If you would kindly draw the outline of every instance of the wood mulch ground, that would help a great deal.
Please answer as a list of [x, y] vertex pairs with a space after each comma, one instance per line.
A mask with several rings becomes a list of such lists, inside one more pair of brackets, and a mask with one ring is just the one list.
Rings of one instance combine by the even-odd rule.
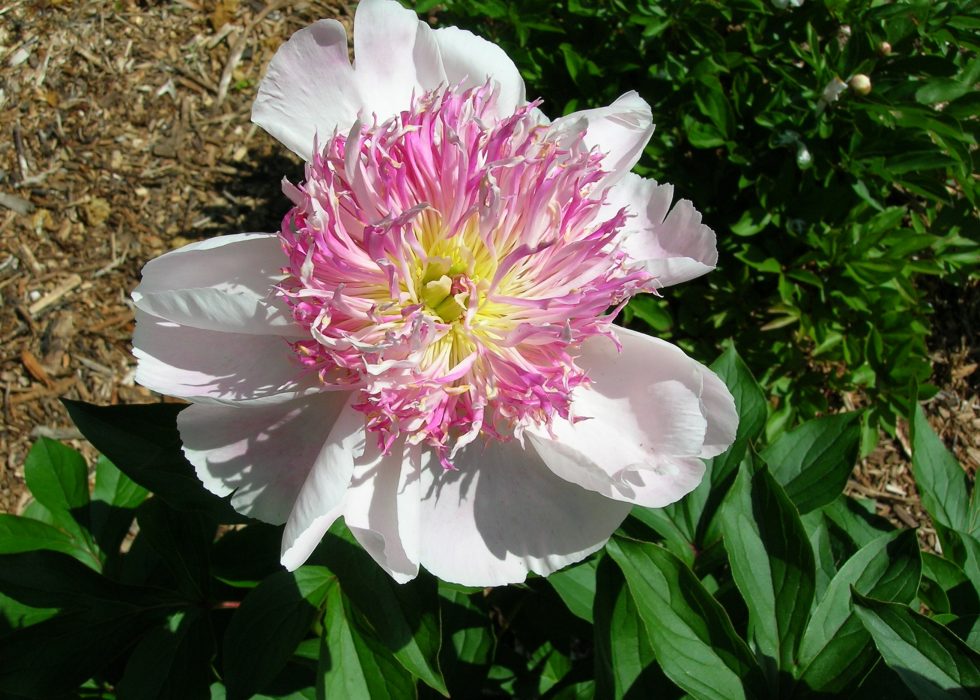
[[[248, 120], [256, 85], [272, 53], [292, 32], [319, 17], [337, 17], [350, 27], [353, 6], [339, 1], [187, 0], [140, 2], [133, 0], [0, 0], [0, 169], [0, 512], [16, 512], [24, 506], [23, 461], [32, 441], [42, 435], [82, 444], [57, 398], [63, 396], [104, 404], [159, 400], [135, 383], [130, 341], [134, 314], [128, 297], [146, 260], [191, 241], [223, 233], [276, 230], [286, 207], [279, 184], [284, 174], [295, 180], [302, 174], [298, 161]], [[934, 358], [942, 391], [927, 407], [934, 425], [972, 474], [980, 464], [980, 415], [975, 328], [963, 320], [962, 304], [937, 304], [939, 335]], [[933, 540], [911, 481], [907, 441], [888, 440], [856, 470], [850, 492], [876, 499], [883, 514], [907, 526], [922, 524], [927, 545]]]

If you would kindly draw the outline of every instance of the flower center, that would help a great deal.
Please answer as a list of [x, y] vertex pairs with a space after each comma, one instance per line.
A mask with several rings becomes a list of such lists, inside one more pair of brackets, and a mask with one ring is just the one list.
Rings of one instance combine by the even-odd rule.
[[627, 213], [603, 210], [601, 156], [585, 148], [581, 134], [556, 133], [541, 123], [532, 104], [501, 120], [492, 116], [494, 92], [486, 86], [466, 91], [443, 89], [422, 96], [413, 108], [388, 121], [332, 137], [307, 166], [305, 183], [283, 187], [295, 206], [284, 218], [281, 237], [289, 262], [280, 291], [310, 338], [292, 343], [300, 361], [328, 384], [346, 384], [360, 393], [357, 407], [385, 450], [401, 435], [411, 442], [433, 445], [448, 468], [452, 452], [480, 435], [507, 440], [530, 424], [546, 424], [555, 416], [568, 417], [572, 391], [588, 379], [575, 363], [575, 349], [589, 336], [609, 333], [609, 309], [651, 286], [650, 276], [619, 251], [616, 238]]

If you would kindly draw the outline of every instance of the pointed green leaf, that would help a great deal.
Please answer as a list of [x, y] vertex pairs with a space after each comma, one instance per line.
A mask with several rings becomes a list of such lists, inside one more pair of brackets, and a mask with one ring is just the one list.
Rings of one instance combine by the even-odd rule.
[[739, 464], [745, 456], [749, 445], [764, 430], [767, 414], [767, 404], [764, 392], [733, 346], [729, 346], [710, 367], [726, 384], [733, 396], [739, 417], [739, 423], [733, 445], [724, 453], [706, 462], [706, 472], [702, 481], [694, 491], [678, 502], [661, 509], [654, 509], [654, 515], [661, 513], [671, 521], [684, 538], [683, 547], [671, 546], [672, 551], [690, 564], [689, 560], [683, 550], [693, 553], [693, 546], [700, 548], [704, 543], [705, 532], [732, 480]]
[[[0, 513], [0, 554], [23, 552], [39, 549], [48, 549], [71, 555], [87, 565], [91, 565], [91, 557], [85, 552], [79, 551], [76, 543], [67, 533], [52, 526], [30, 518]], [[97, 561], [94, 565], [97, 571]]]
[[214, 641], [209, 621], [200, 609], [176, 612], [161, 624], [146, 633], [132, 651], [116, 691], [119, 697], [135, 700], [155, 700], [167, 698], [206, 698], [211, 677], [211, 663], [214, 652]]
[[444, 696], [449, 694], [438, 663], [441, 640], [440, 623], [438, 617], [438, 590], [434, 578], [423, 575], [405, 584], [398, 584], [374, 562], [342, 524], [338, 523], [329, 532], [314, 557], [322, 559], [336, 575], [345, 595], [379, 640], [389, 648], [402, 665], [416, 677]]
[[73, 449], [56, 441], [41, 437], [32, 447], [25, 462], [24, 471], [25, 481], [35, 499], [51, 511], [70, 513], [74, 510], [82, 509], [89, 504], [89, 493], [86, 464], [83, 457]]
[[663, 674], [620, 569], [607, 556], [598, 565], [594, 616], [595, 620], [594, 633], [595, 672], [597, 697], [619, 700], [628, 697], [649, 697], [664, 696], [673, 685]]
[[815, 589], [815, 569], [813, 553], [796, 508], [766, 469], [760, 469], [754, 473], [743, 466], [722, 507], [725, 547], [729, 555], [734, 580], [748, 607], [750, 633], [772, 682], [777, 680], [777, 670], [791, 671], [795, 662], [797, 650], [804, 631]]
[[397, 661], [389, 650], [370, 634], [364, 634], [357, 624], [353, 612], [338, 585], [331, 585], [326, 592], [326, 610], [324, 618], [324, 631], [318, 668], [316, 697], [325, 700], [333, 698], [358, 698], [386, 700], [398, 700], [417, 697], [416, 685], [411, 675]]
[[723, 700], [733, 700], [765, 696], [761, 671], [745, 642], [737, 635], [727, 614], [721, 606], [703, 587], [691, 570], [667, 550], [655, 545], [615, 538], [607, 546], [607, 551], [623, 571], [632, 597], [658, 660], [665, 674], [676, 684], [696, 697]]
[[548, 578], [548, 582], [565, 603], [571, 613], [589, 623], [593, 623], [593, 603], [595, 595], [597, 559], [591, 558], [586, 561], [551, 574]]
[[250, 697], [273, 681], [293, 654], [297, 646], [309, 633], [313, 623], [335, 578], [329, 570], [320, 566], [304, 566], [292, 572], [282, 571], [267, 578], [248, 594], [230, 621], [224, 637], [224, 667], [228, 696], [231, 700]]
[[877, 657], [869, 636], [851, 609], [851, 589], [882, 600], [909, 603], [915, 597], [921, 568], [917, 540], [914, 531], [904, 530], [884, 535], [861, 549], [842, 566], [812, 615], [800, 648], [800, 680], [809, 690], [830, 693], [843, 692], [855, 678], [865, 675]]
[[865, 597], [855, 592], [853, 596], [855, 610], [862, 623], [871, 635], [876, 646], [886, 662], [902, 679], [918, 698], [961, 698], [965, 700], [976, 697], [980, 689], [980, 655], [942, 625], [913, 611], [907, 606], [895, 603], [884, 602]]
[[173, 510], [161, 500], [155, 497], [144, 501], [137, 511], [137, 518], [140, 528], [140, 536], [145, 537], [154, 550], [166, 564], [176, 579], [178, 589], [191, 599], [202, 601], [206, 599], [210, 580], [210, 550], [214, 539], [215, 527], [213, 523], [209, 524], [199, 511], [179, 512]]
[[913, 418], [912, 431], [913, 474], [923, 505], [938, 526], [975, 535], [980, 532], [980, 514], [975, 508], [971, 511], [967, 485], [969, 481], [965, 471], [932, 430], [921, 406], [917, 405]]
[[478, 697], [482, 691], [492, 657], [495, 641], [492, 628], [492, 622], [481, 591], [473, 594], [462, 591], [448, 584], [440, 583], [439, 590], [443, 638], [440, 654], [440, 665], [452, 697]]
[[782, 486], [802, 514], [830, 503], [840, 495], [856, 462], [859, 448], [861, 431], [857, 413], [846, 413], [814, 419], [784, 434], [761, 453], [773, 476]]

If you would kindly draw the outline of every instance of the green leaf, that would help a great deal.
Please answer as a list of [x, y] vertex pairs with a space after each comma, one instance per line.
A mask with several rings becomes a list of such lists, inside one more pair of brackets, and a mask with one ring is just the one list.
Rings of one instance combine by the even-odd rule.
[[71, 555], [83, 563], [92, 566], [98, 570], [98, 562], [93, 562], [88, 553], [79, 550], [74, 540], [63, 531], [42, 522], [29, 518], [0, 513], [0, 554], [23, 552], [39, 549], [47, 549]]
[[355, 698], [398, 700], [417, 697], [417, 690], [413, 678], [395, 659], [389, 650], [382, 645], [370, 634], [364, 634], [356, 622], [354, 613], [338, 585], [330, 585], [326, 593], [325, 625], [317, 676], [317, 698]]
[[199, 511], [177, 512], [155, 497], [143, 502], [136, 513], [140, 529], [140, 535], [146, 539], [175, 577], [178, 589], [192, 600], [204, 601], [207, 597], [210, 578], [209, 554], [214, 538], [215, 528], [213, 523], [209, 524]]
[[478, 697], [481, 693], [493, 654], [494, 638], [488, 609], [474, 601], [485, 602], [482, 591], [474, 594], [459, 590], [448, 584], [440, 583], [439, 590], [443, 638], [440, 656], [440, 666], [446, 678], [451, 697]]
[[616, 538], [607, 543], [607, 551], [624, 573], [630, 592], [657, 658], [665, 674], [681, 688], [699, 698], [730, 700], [766, 696], [761, 671], [745, 642], [737, 635], [727, 614], [721, 606], [703, 587], [691, 570], [667, 550], [654, 545]]
[[861, 432], [857, 413], [847, 413], [818, 418], [807, 422], [780, 437], [762, 453], [762, 458], [770, 468], [773, 476], [782, 486], [802, 514], [828, 504], [840, 495], [855, 464], [859, 448]]
[[96, 473], [95, 486], [92, 493], [92, 499], [101, 501], [112, 506], [124, 509], [136, 509], [148, 496], [147, 489], [139, 485], [122, 472], [104, 455], [100, 455], [96, 463]]
[[62, 512], [69, 513], [85, 508], [89, 502], [89, 493], [86, 464], [82, 456], [74, 450], [58, 442], [42, 437], [32, 447], [25, 462], [24, 469], [25, 482], [36, 500], [54, 513]]
[[43, 608], [83, 609], [104, 603], [119, 604], [165, 606], [180, 601], [163, 589], [146, 589], [119, 583], [99, 574], [70, 557], [59, 552], [44, 550], [35, 550], [26, 552], [0, 555], [0, 591], [29, 606]]
[[882, 535], [894, 530], [894, 526], [873, 512], [873, 503], [870, 510], [853, 498], [842, 495], [827, 505], [823, 507], [822, 512], [837, 530], [841, 532], [855, 545], [855, 549], [865, 546]]
[[89, 531], [89, 492], [86, 462], [78, 452], [58, 442], [41, 437], [30, 450], [24, 465], [25, 481], [36, 501], [45, 508], [51, 519], [50, 523], [66, 531], [74, 541], [78, 550], [87, 552], [96, 569], [101, 568], [101, 557]]
[[111, 557], [118, 554], [121, 543], [131, 527], [136, 507], [146, 499], [149, 491], [134, 482], [119, 470], [103, 455], [96, 461], [96, 477], [90, 507], [91, 533], [101, 550]]
[[764, 429], [768, 413], [768, 406], [765, 393], [735, 349], [734, 345], [730, 345], [710, 367], [724, 381], [734, 398], [739, 420], [735, 441], [728, 451], [712, 460], [712, 484], [718, 484], [726, 480], [728, 475], [734, 473], [745, 454], [751, 441], [759, 437]]
[[663, 674], [621, 571], [608, 557], [603, 557], [597, 568], [597, 585], [594, 613], [595, 672], [597, 697], [620, 699], [627, 697], [662, 697], [672, 684]]
[[547, 578], [548, 582], [565, 603], [571, 613], [591, 624], [593, 620], [593, 603], [595, 595], [597, 559], [593, 558], [578, 564], [553, 573]]
[[915, 597], [921, 568], [917, 540], [914, 531], [904, 530], [884, 535], [862, 548], [843, 565], [814, 611], [808, 624], [800, 649], [800, 682], [812, 691], [839, 693], [848, 688], [851, 682], [867, 673], [877, 657], [868, 634], [851, 609], [851, 589], [882, 600], [909, 603]]
[[441, 694], [449, 695], [438, 664], [441, 641], [441, 632], [438, 617], [438, 591], [435, 579], [428, 576], [421, 576], [405, 584], [395, 583], [355, 541], [347, 529], [338, 523], [329, 532], [313, 557], [323, 560], [337, 576], [342, 590], [377, 638], [392, 651], [401, 664], [415, 676]]
[[247, 698], [265, 688], [285, 666], [299, 643], [307, 636], [335, 578], [329, 570], [320, 566], [304, 566], [292, 572], [282, 571], [267, 578], [248, 594], [232, 617], [224, 636], [224, 661], [225, 681], [229, 698]]
[[151, 491], [177, 509], [196, 509], [212, 513], [226, 523], [242, 522], [244, 518], [236, 513], [228, 502], [208, 492], [197, 478], [192, 467], [183, 456], [179, 434], [176, 427], [176, 416], [185, 406], [176, 404], [154, 404], [100, 407], [81, 402], [64, 399], [63, 403], [72, 419], [88, 440], [117, 467], [139, 485]]
[[0, 593], [0, 639], [11, 630], [30, 626], [51, 618], [58, 613], [58, 609], [48, 608], [38, 608], [25, 605], [10, 597]]
[[922, 552], [923, 575], [920, 583], [919, 598], [935, 613], [953, 613], [959, 616], [980, 614], [980, 592], [977, 587], [980, 586], [980, 580], [972, 581], [956, 563], [928, 552]]
[[100, 673], [126, 651], [140, 634], [170, 612], [173, 608], [146, 608], [106, 601], [84, 611], [68, 612], [0, 638], [0, 695], [7, 693], [34, 698], [54, 698], [72, 694], [81, 683]]
[[0, 695], [6, 692], [29, 697], [60, 697], [113, 662], [142, 632], [181, 607], [181, 603], [165, 590], [123, 585], [100, 575], [64, 554], [43, 550], [0, 556], [0, 590], [25, 605], [37, 608], [61, 608], [63, 613], [0, 638]]
[[968, 480], [966, 473], [932, 430], [921, 406], [917, 405], [912, 422], [912, 440], [913, 474], [923, 505], [938, 526], [976, 535], [980, 530], [980, 515], [975, 509], [971, 512], [967, 486]]
[[116, 690], [118, 696], [130, 700], [155, 700], [165, 698], [207, 698], [211, 675], [211, 662], [214, 651], [214, 641], [208, 618], [199, 610], [174, 612], [163, 624], [150, 630], [133, 649]]
[[736, 469], [746, 453], [751, 442], [760, 435], [765, 426], [767, 405], [763, 391], [733, 346], [729, 346], [710, 367], [726, 384], [733, 396], [739, 417], [739, 423], [733, 444], [725, 453], [707, 461], [705, 477], [695, 490], [683, 499], [663, 509], [655, 509], [650, 519], [655, 522], [666, 516], [683, 537], [683, 542], [672, 543], [671, 550], [689, 564], [693, 562], [693, 545], [702, 546], [705, 539], [712, 541], [717, 538], [712, 531], [710, 538], [705, 535], [714, 515], [732, 480]]
[[767, 470], [761, 469], [753, 473], [743, 466], [722, 507], [725, 547], [728, 553], [734, 580], [748, 607], [750, 633], [774, 688], [778, 683], [778, 671], [792, 671], [815, 590], [815, 569], [813, 552], [795, 507]]
[[980, 688], [980, 655], [940, 624], [913, 611], [905, 605], [880, 601], [865, 597], [855, 592], [853, 596], [855, 610], [862, 623], [871, 635], [876, 646], [887, 664], [896, 671], [917, 698], [975, 698]]

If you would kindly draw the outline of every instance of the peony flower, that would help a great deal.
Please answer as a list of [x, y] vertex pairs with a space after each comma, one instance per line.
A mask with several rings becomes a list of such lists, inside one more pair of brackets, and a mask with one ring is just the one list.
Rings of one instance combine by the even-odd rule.
[[415, 578], [421, 565], [439, 578], [468, 585], [495, 585], [524, 580], [529, 571], [545, 575], [599, 549], [635, 504], [660, 508], [682, 497], [700, 483], [706, 458], [722, 453], [734, 439], [737, 419], [731, 394], [713, 373], [664, 341], [611, 325], [629, 297], [689, 279], [713, 269], [717, 258], [714, 235], [688, 200], [670, 206], [673, 188], [630, 174], [653, 130], [650, 107], [633, 91], [604, 108], [585, 110], [550, 122], [526, 94], [516, 67], [497, 46], [456, 28], [432, 29], [394, 1], [362, 0], [356, 11], [353, 68], [343, 26], [328, 19], [297, 32], [274, 56], [255, 102], [252, 119], [306, 161], [305, 181], [282, 186], [292, 204], [279, 232], [229, 235], [186, 246], [150, 262], [135, 293], [137, 380], [151, 389], [192, 402], [177, 418], [185, 454], [205, 486], [254, 519], [285, 524], [281, 561], [289, 570], [301, 565], [340, 516], [364, 548], [399, 582]]

